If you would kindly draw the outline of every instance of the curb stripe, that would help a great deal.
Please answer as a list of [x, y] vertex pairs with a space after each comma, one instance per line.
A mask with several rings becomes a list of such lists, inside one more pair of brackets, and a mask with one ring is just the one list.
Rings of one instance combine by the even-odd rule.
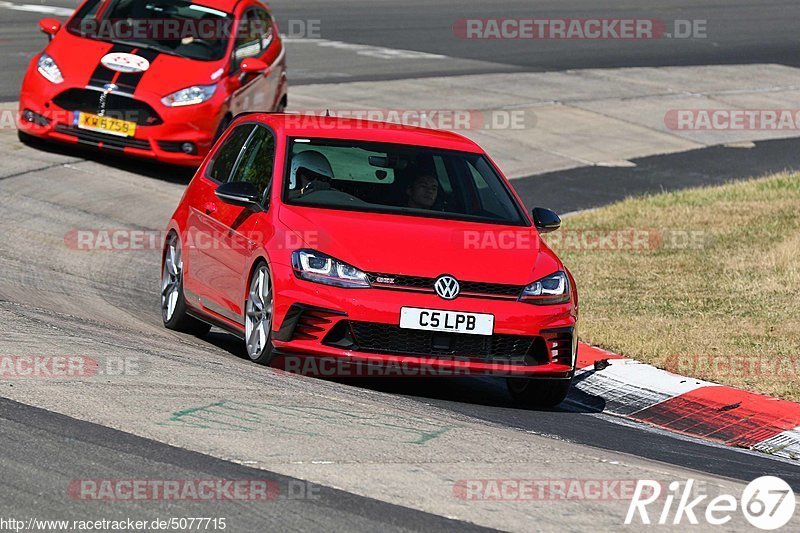
[[[747, 448], [790, 459], [800, 459], [800, 404], [679, 375], [581, 343], [579, 347], [578, 366], [574, 383], [574, 389], [567, 401], [586, 409], [613, 414], [682, 434], [721, 443], [730, 446]], [[595, 361], [608, 360], [608, 365], [595, 367]]]
[[613, 359], [610, 365], [598, 371], [592, 368], [582, 370], [576, 374], [575, 386], [582, 394], [576, 401], [582, 406], [594, 410], [600, 410], [623, 416], [629, 416], [696, 389], [711, 384], [700, 380], [691, 380], [630, 359]]
[[595, 362], [608, 359], [621, 359], [622, 357], [611, 352], [582, 343], [579, 343], [578, 349], [577, 368], [580, 369], [593, 366]]
[[772, 438], [753, 446], [753, 450], [797, 460], [800, 459], [800, 427], [780, 434]]
[[759, 443], [773, 438], [785, 431], [800, 426], [800, 405], [727, 387], [704, 387], [670, 399], [633, 415], [632, 418], [684, 434], [700, 437], [734, 446], [751, 448]]

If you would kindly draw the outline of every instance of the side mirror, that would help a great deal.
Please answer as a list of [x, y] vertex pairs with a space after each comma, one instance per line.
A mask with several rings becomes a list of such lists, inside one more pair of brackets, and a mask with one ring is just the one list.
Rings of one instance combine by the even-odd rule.
[[56, 33], [60, 30], [61, 26], [61, 22], [54, 18], [44, 18], [39, 21], [39, 28], [43, 33], [47, 34], [50, 40], [52, 40]]
[[253, 74], [265, 72], [270, 68], [264, 61], [256, 58], [246, 58], [240, 63], [240, 68], [243, 73], [249, 74]]
[[226, 203], [256, 210], [261, 210], [260, 206], [261, 194], [253, 184], [248, 182], [230, 182], [219, 185], [215, 191], [216, 196], [222, 201]]
[[547, 233], [555, 231], [559, 229], [561, 224], [561, 219], [554, 211], [545, 208], [537, 207], [533, 209], [533, 218], [535, 227], [539, 230], [540, 233]]

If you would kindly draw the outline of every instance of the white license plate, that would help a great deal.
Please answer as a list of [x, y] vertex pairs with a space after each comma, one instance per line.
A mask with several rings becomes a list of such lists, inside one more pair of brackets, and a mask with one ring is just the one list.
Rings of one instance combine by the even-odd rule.
[[441, 310], [424, 309], [403, 307], [401, 310], [400, 327], [406, 329], [446, 332], [480, 335], [493, 335], [494, 315]]

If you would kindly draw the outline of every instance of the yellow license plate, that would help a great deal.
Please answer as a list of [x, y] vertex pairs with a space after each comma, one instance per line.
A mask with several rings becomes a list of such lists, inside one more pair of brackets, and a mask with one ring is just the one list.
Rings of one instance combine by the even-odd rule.
[[78, 127], [84, 129], [96, 131], [119, 136], [134, 136], [136, 128], [136, 123], [119, 119], [80, 112], [79, 114]]

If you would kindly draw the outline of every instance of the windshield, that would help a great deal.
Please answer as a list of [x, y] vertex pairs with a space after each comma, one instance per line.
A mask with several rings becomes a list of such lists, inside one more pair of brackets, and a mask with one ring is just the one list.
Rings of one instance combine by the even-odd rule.
[[527, 225], [518, 205], [505, 184], [484, 155], [403, 145], [350, 141], [299, 139], [290, 139], [290, 160], [284, 186], [284, 201], [289, 204], [364, 211], [384, 212], [416, 216], [516, 225]]
[[89, 38], [127, 44], [136, 47], [147, 48], [192, 59], [211, 61], [222, 59], [225, 55], [231, 32], [231, 16], [225, 12], [180, 0], [94, 0], [86, 3], [69, 22], [67, 28], [71, 33]]

